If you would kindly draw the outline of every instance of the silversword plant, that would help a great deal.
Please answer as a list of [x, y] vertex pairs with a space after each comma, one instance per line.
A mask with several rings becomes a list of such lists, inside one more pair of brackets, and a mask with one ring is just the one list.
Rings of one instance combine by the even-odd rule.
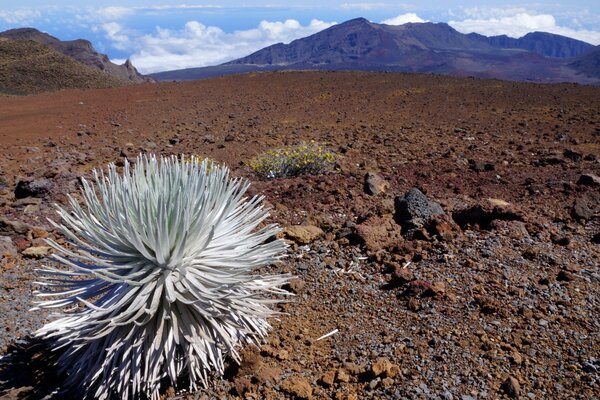
[[231, 178], [226, 167], [193, 158], [139, 156], [133, 167], [126, 161], [121, 175], [114, 164], [109, 164], [108, 173], [93, 171], [93, 182], [82, 180], [83, 207], [71, 196], [70, 211], [58, 207], [63, 224], [51, 223], [71, 243], [67, 247], [49, 240], [56, 253], [52, 256], [67, 268], [43, 268], [38, 296], [42, 297], [36, 308], [60, 310], [53, 320], [37, 331], [37, 336], [50, 340], [56, 350], [60, 350], [59, 369], [67, 375], [65, 387], [78, 390], [86, 398], [159, 398], [160, 383], [167, 378], [174, 386], [181, 375], [188, 375], [190, 390], [197, 390], [200, 384], [206, 384], [209, 373], [223, 374], [224, 358], [229, 355], [239, 362], [238, 347], [257, 342], [271, 329], [266, 319], [277, 313], [269, 308], [285, 291], [279, 288], [290, 279], [287, 275], [254, 274], [256, 269], [278, 261], [286, 251], [284, 241], [271, 239], [278, 231], [277, 225], [262, 225], [269, 212], [261, 206], [262, 197], [243, 197], [250, 184], [244, 180]]

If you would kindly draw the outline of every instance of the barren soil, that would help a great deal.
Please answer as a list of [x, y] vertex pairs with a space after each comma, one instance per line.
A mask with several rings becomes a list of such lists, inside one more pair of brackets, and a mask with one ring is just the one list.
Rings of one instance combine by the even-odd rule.
[[[51, 398], [61, 381], [28, 336], [45, 322], [44, 313], [29, 313], [35, 277], [33, 269], [50, 262], [26, 251], [44, 246], [43, 237], [56, 235], [45, 218], [56, 218], [53, 203], [65, 204], [67, 193], [77, 193], [80, 176], [141, 152], [203, 155], [229, 165], [234, 175], [252, 180], [252, 193], [263, 194], [272, 209], [272, 219], [284, 227], [301, 224], [322, 228], [322, 237], [290, 240], [290, 256], [271, 271], [288, 271], [298, 277], [288, 288], [296, 294], [292, 302], [278, 306], [285, 314], [273, 322], [273, 331], [262, 348], [246, 348], [241, 367], [232, 365], [224, 379], [214, 379], [209, 388], [189, 398], [248, 399], [493, 399], [498, 398], [587, 399], [600, 397], [600, 269], [600, 186], [592, 178], [600, 174], [600, 88], [575, 85], [543, 85], [405, 74], [290, 72], [242, 75], [195, 82], [148, 84], [113, 89], [73, 90], [23, 97], [0, 97], [0, 233], [18, 252], [0, 259], [0, 396], [7, 398]], [[311, 140], [323, 143], [336, 154], [336, 164], [328, 174], [262, 181], [246, 166], [249, 160], [262, 151]], [[394, 200], [416, 186], [446, 212], [412, 232], [400, 226]], [[44, 189], [23, 201], [15, 198], [15, 189], [20, 180], [35, 180]], [[363, 188], [366, 173], [377, 173], [383, 193], [368, 195]], [[177, 390], [165, 387], [165, 397], [186, 398], [185, 380]], [[330, 337], [316, 340], [337, 328]]]

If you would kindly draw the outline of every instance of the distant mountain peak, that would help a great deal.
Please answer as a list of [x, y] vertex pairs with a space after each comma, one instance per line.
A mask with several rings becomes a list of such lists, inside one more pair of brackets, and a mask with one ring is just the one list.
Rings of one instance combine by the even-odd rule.
[[[205, 72], [211, 76], [240, 72], [275, 70], [306, 69], [355, 70], [419, 72], [453, 75], [548, 82], [575, 81], [585, 83], [590, 81], [579, 76], [566, 59], [572, 58], [591, 50], [591, 45], [574, 39], [542, 32], [533, 32], [517, 40], [504, 35], [489, 37], [474, 33], [462, 34], [446, 23], [427, 22], [392, 25], [373, 23], [364, 18], [356, 18], [333, 26], [304, 38], [297, 39], [288, 44], [278, 43], [223, 65], [196, 70], [201, 74]], [[175, 74], [163, 73], [152, 75], [160, 79], [171, 79], [168, 77], [196, 76], [191, 68], [188, 73], [179, 71]], [[585, 63], [587, 72], [596, 58], [589, 58]]]
[[83, 64], [103, 72], [117, 78], [133, 82], [138, 82], [151, 81], [152, 79], [143, 76], [131, 65], [117, 65], [111, 62], [106, 55], [96, 52], [90, 41], [83, 39], [79, 39], [67, 41], [62, 41], [55, 37], [49, 34], [30, 27], [12, 29], [4, 32], [0, 32], [0, 36], [12, 40], [30, 40], [49, 47]]

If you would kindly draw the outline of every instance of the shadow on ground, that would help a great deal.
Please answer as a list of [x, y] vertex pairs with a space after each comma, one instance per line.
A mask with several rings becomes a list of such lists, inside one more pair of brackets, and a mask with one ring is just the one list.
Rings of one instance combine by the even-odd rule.
[[8, 400], [24, 399], [29, 400], [45, 400], [65, 397], [58, 394], [60, 380], [57, 375], [54, 367], [57, 354], [51, 351], [47, 342], [39, 339], [29, 337], [17, 341], [10, 346], [7, 351], [0, 359], [0, 398]]

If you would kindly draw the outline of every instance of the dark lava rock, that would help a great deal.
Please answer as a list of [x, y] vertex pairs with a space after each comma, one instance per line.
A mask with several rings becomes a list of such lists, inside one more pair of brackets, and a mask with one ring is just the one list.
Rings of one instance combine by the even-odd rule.
[[425, 222], [433, 216], [444, 214], [442, 207], [436, 202], [429, 200], [418, 188], [412, 188], [402, 197], [399, 196], [395, 198], [395, 218], [398, 223], [403, 225], [409, 223], [414, 226], [423, 226]]
[[578, 180], [577, 183], [579, 185], [594, 187], [599, 187], [600, 185], [600, 177], [596, 175], [589, 173], [585, 174], [582, 174]]
[[476, 171], [476, 172], [493, 171], [495, 170], [495, 165], [491, 163], [487, 163], [482, 161], [470, 160], [468, 160], [470, 169]]
[[563, 153], [563, 156], [566, 158], [571, 160], [575, 162], [579, 162], [583, 158], [583, 154], [576, 151], [570, 149], [566, 149]]
[[17, 184], [15, 190], [15, 198], [19, 199], [29, 197], [43, 197], [48, 195], [53, 186], [53, 184], [50, 180], [46, 179], [38, 179], [36, 180], [20, 180]]

